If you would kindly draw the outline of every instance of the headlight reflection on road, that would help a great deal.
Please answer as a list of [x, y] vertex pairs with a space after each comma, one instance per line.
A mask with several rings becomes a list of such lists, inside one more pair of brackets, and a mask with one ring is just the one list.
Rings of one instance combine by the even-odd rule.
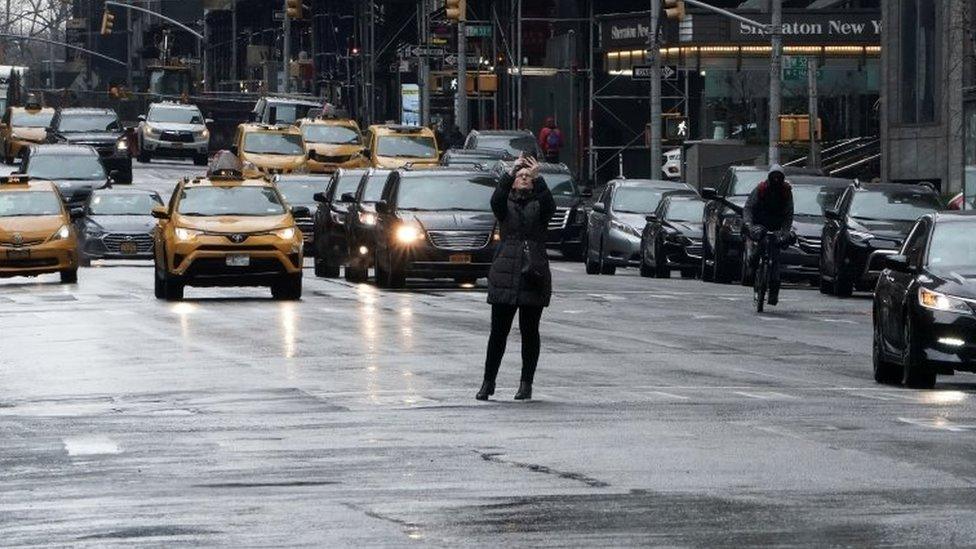
[[181, 339], [185, 341], [189, 340], [191, 332], [190, 321], [189, 317], [198, 310], [198, 306], [194, 303], [182, 302], [171, 305], [171, 311], [178, 315], [180, 321], [181, 335]]
[[965, 402], [967, 398], [967, 394], [961, 391], [947, 390], [931, 391], [924, 392], [919, 395], [920, 402], [924, 404], [946, 405], [953, 404], [957, 404]]
[[365, 356], [367, 373], [366, 386], [369, 400], [375, 404], [379, 404], [380, 400], [378, 392], [377, 377], [378, 366], [376, 362], [377, 354], [376, 343], [380, 338], [377, 310], [377, 289], [370, 285], [360, 284], [355, 287], [359, 299], [360, 339], [364, 344], [366, 352]]
[[287, 358], [294, 358], [296, 351], [297, 320], [296, 315], [295, 303], [287, 302], [279, 304], [279, 322], [282, 341], [283, 354]]

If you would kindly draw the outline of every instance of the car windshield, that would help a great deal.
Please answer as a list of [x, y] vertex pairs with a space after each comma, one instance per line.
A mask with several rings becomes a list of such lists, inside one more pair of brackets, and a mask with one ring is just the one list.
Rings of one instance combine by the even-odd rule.
[[495, 188], [495, 182], [493, 178], [485, 176], [468, 177], [460, 176], [437, 176], [435, 177], [419, 177], [401, 178], [398, 191], [397, 208], [405, 210], [444, 210], [489, 211], [491, 196]]
[[0, 192], [0, 217], [62, 215], [62, 203], [57, 194], [49, 191], [27, 191], [23, 192]]
[[91, 215], [133, 215], [148, 216], [154, 207], [162, 205], [161, 201], [156, 195], [145, 193], [95, 193], [92, 197], [88, 207]]
[[[267, 106], [275, 109], [274, 119], [267, 120], [268, 123], [275, 124], [292, 124], [296, 121], [307, 116], [310, 109], [319, 108], [315, 106], [300, 104], [278, 103], [272, 103]], [[271, 117], [269, 112], [268, 118]]]
[[346, 126], [335, 125], [307, 124], [300, 128], [306, 142], [311, 143], [342, 144], [360, 144], [361, 140], [359, 132], [354, 128]]
[[321, 183], [314, 181], [299, 180], [297, 181], [279, 180], [277, 183], [279, 190], [289, 204], [295, 205], [310, 204], [314, 202], [313, 195], [321, 190]]
[[297, 134], [290, 134], [274, 132], [248, 132], [244, 138], [244, 152], [255, 154], [290, 155], [304, 155], [304, 150], [301, 136]]
[[949, 271], [953, 271], [968, 275], [976, 273], [976, 241], [973, 237], [973, 232], [976, 228], [972, 222], [942, 222], [936, 224], [932, 237], [928, 254], [928, 265]]
[[437, 151], [434, 139], [432, 137], [420, 135], [391, 135], [379, 137], [376, 154], [380, 156], [389, 157], [416, 158], [437, 158]]
[[673, 201], [669, 204], [665, 219], [672, 221], [701, 222], [703, 220], [704, 208], [704, 203], [696, 200], [681, 200], [677, 201]]
[[815, 216], [823, 216], [824, 210], [833, 207], [841, 195], [845, 191], [845, 187], [839, 186], [795, 185], [792, 188], [794, 204], [794, 211], [795, 215]]
[[513, 156], [518, 157], [522, 152], [535, 154], [537, 145], [534, 138], [530, 136], [480, 136], [477, 141], [477, 147], [481, 149], [504, 150]]
[[614, 211], [622, 213], [650, 213], [655, 211], [665, 193], [675, 189], [648, 188], [636, 187], [620, 187], [614, 194], [612, 206]]
[[766, 177], [765, 173], [758, 171], [740, 171], [736, 173], [735, 180], [731, 186], [728, 195], [732, 196], [741, 195], [749, 195]]
[[49, 126], [53, 118], [53, 112], [49, 111], [19, 111], [12, 113], [11, 120], [11, 126], [16, 127], [45, 128]]
[[550, 189], [553, 195], [560, 196], [574, 196], [578, 194], [572, 177], [567, 174], [543, 174], [543, 177]]
[[197, 109], [165, 107], [156, 107], [151, 109], [147, 121], [162, 123], [193, 124], [203, 124], [204, 122], [201, 112]]
[[103, 166], [98, 157], [94, 154], [90, 155], [75, 154], [71, 155], [50, 154], [34, 154], [29, 159], [26, 174], [33, 177], [56, 180], [105, 180], [106, 176]]
[[925, 214], [941, 209], [941, 205], [937, 196], [934, 192], [928, 190], [908, 189], [885, 189], [860, 192], [856, 193], [851, 204], [849, 215], [854, 218], [867, 219], [906, 221], [912, 221]]
[[337, 177], [336, 188], [333, 194], [336, 200], [340, 199], [343, 194], [348, 193], [355, 193], [361, 180], [363, 174], [354, 172], [350, 173], [346, 172], [341, 177]]
[[178, 211], [183, 215], [192, 216], [267, 216], [284, 214], [285, 210], [279, 195], [274, 188], [261, 186], [231, 186], [229, 187], [196, 187], [184, 188], [180, 196]]
[[102, 113], [98, 114], [62, 114], [58, 124], [58, 131], [63, 133], [82, 132], [97, 132], [116, 131], [120, 129], [120, 125], [117, 116], [112, 113]]
[[378, 202], [381, 198], [384, 185], [388, 175], [386, 173], [372, 175], [367, 179], [361, 200], [364, 202]]

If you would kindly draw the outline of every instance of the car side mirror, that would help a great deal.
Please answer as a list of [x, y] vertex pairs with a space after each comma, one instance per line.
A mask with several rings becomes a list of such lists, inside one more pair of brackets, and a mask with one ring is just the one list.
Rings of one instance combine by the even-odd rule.
[[718, 198], [718, 194], [715, 188], [710, 187], [706, 187], [701, 189], [701, 198], [708, 200], [714, 200]]
[[389, 213], [389, 204], [385, 200], [381, 200], [375, 203], [375, 207], [376, 211], [381, 214], [385, 214]]
[[167, 210], [164, 206], [155, 206], [151, 212], [151, 216], [157, 219], [165, 220], [170, 218], [169, 212]]
[[313, 196], [313, 200], [317, 202], [323, 203], [327, 202], [327, 200], [326, 193], [322, 192], [316, 192]]
[[309, 208], [305, 206], [295, 206], [291, 208], [291, 214], [295, 217], [310, 217], [311, 213]]
[[81, 207], [77, 207], [69, 209], [69, 217], [73, 220], [81, 219], [85, 214], [85, 209]]
[[342, 194], [340, 198], [340, 202], [348, 203], [352, 203], [355, 202], [355, 197], [353, 193], [347, 192]]
[[840, 216], [839, 212], [835, 209], [824, 209], [824, 218], [831, 220], [840, 220]]
[[885, 257], [884, 262], [885, 267], [893, 271], [907, 273], [912, 271], [912, 268], [907, 257], [901, 254], [896, 254], [894, 255], [889, 255]]
[[141, 115], [141, 114], [137, 116], [137, 120], [141, 122], [145, 122], [147, 119], [148, 118], [144, 115]]
[[231, 145], [230, 150], [230, 152], [236, 156], [240, 155], [239, 154], [238, 146], [236, 145]]
[[605, 205], [601, 203], [598, 203], [593, 205], [592, 210], [595, 212], [602, 213], [606, 213], [606, 209]]
[[593, 194], [593, 189], [588, 187], [587, 188], [583, 188], [580, 193], [581, 198], [592, 198]]
[[211, 118], [207, 118], [204, 120], [204, 124], [209, 125], [213, 124], [214, 120]]
[[645, 221], [649, 223], [654, 223], [658, 221], [658, 216], [655, 214], [650, 214], [645, 216]]

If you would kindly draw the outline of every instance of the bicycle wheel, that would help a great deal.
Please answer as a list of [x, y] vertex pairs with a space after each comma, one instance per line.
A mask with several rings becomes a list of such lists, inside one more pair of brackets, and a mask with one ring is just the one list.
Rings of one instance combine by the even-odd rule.
[[767, 274], [768, 266], [766, 258], [762, 258], [755, 274], [754, 289], [754, 300], [757, 313], [763, 313], [768, 285], [768, 278]]

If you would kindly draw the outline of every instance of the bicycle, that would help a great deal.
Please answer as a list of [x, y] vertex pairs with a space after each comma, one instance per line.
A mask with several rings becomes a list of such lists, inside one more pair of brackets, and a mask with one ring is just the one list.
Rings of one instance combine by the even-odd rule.
[[782, 237], [776, 232], [769, 232], [762, 228], [762, 237], [757, 239], [759, 258], [759, 262], [757, 267], [753, 286], [754, 292], [754, 302], [757, 313], [763, 313], [773, 273], [779, 261], [779, 253], [771, 253], [771, 250], [788, 246], [791, 241], [790, 236]]

